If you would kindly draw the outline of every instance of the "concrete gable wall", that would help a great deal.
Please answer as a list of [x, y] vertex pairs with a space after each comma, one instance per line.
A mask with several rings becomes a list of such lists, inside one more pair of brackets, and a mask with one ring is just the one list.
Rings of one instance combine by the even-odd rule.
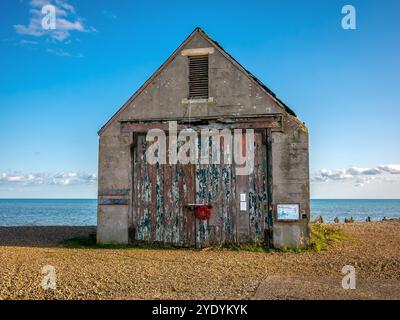
[[[272, 97], [268, 94], [215, 48], [215, 52], [209, 55], [209, 95], [214, 98], [214, 102], [192, 105], [190, 112], [191, 117], [223, 115], [264, 114], [268, 113], [275, 114], [284, 112], [283, 108], [276, 103]], [[181, 100], [188, 97], [188, 58], [179, 53], [144, 90], [117, 116], [101, 135], [114, 135], [119, 133], [119, 120], [158, 118], [177, 118], [189, 116], [188, 104], [183, 104]], [[206, 48], [212, 46], [200, 33], [196, 33], [183, 49]]]

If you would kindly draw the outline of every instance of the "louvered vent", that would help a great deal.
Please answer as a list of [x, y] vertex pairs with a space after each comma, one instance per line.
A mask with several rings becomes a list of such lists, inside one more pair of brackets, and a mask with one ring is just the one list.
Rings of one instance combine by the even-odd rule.
[[208, 55], [203, 56], [189, 56], [189, 99], [208, 99]]

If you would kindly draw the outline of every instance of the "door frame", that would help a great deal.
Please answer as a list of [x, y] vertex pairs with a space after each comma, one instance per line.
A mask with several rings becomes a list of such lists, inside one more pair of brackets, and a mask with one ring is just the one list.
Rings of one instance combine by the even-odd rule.
[[[207, 128], [225, 129], [223, 128], [234, 129], [253, 129], [256, 131], [262, 131], [262, 140], [266, 147], [266, 166], [267, 208], [263, 211], [265, 215], [264, 220], [264, 242], [267, 247], [273, 247], [273, 226], [274, 222], [273, 205], [273, 187], [272, 134], [273, 131], [282, 131], [282, 115], [264, 117], [251, 117], [241, 118], [233, 122], [226, 118], [227, 122], [217, 123], [204, 123], [203, 120], [199, 123], [198, 121], [192, 119], [193, 125], [188, 124], [183, 118], [178, 123], [178, 131], [187, 128], [199, 129], [209, 127]], [[156, 128], [167, 130], [168, 126], [167, 121], [175, 121], [173, 120], [162, 120], [121, 120], [121, 134], [130, 134], [132, 138], [131, 151], [131, 201], [130, 219], [130, 232], [130, 239], [135, 239], [135, 229], [137, 225], [135, 207], [135, 190], [134, 186], [135, 182], [135, 161], [137, 161], [137, 138], [138, 134], [146, 134], [148, 130]], [[194, 244], [197, 248], [197, 234], [198, 224], [197, 219], [195, 219], [195, 242]], [[236, 243], [238, 243], [237, 238], [238, 233], [235, 232]], [[237, 216], [234, 222], [236, 229]], [[239, 212], [237, 209], [235, 217]]]

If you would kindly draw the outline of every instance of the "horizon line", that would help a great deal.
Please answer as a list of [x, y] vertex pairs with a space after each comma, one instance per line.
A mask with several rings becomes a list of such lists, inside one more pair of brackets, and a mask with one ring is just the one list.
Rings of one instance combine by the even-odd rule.
[[[0, 197], [0, 200], [98, 200], [98, 198], [80, 198], [76, 197], [62, 198], [58, 197], [50, 198], [44, 198], [40, 197], [34, 198], [4, 198]], [[400, 200], [400, 198], [310, 198], [310, 200]]]

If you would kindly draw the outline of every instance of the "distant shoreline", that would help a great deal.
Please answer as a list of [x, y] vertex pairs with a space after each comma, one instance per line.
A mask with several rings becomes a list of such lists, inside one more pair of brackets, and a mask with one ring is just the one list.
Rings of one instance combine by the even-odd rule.
[[[97, 198], [1, 198], [0, 196], [0, 201], [3, 200], [97, 200]], [[400, 200], [400, 198], [311, 198], [310, 201], [321, 200], [358, 200], [362, 201], [369, 200], [375, 200], [373, 201], [380, 200]]]
[[[97, 199], [91, 198], [54, 198], [46, 199], [36, 198], [32, 199], [24, 198], [17, 198], [7, 199], [0, 199], [0, 226], [50, 226], [54, 225], [61, 226], [89, 226], [97, 224], [97, 214], [98, 204]], [[333, 222], [337, 217], [342, 223], [346, 219], [352, 219], [358, 222], [365, 222], [369, 216], [372, 221], [381, 221], [385, 216], [387, 219], [400, 218], [400, 199], [311, 199], [311, 222], [318, 216], [322, 216], [324, 222]]]

